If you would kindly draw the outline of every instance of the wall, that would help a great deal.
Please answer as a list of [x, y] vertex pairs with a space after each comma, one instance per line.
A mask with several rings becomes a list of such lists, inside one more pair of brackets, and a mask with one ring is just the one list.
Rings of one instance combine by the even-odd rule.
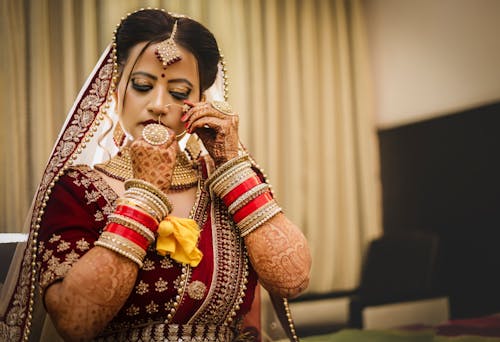
[[378, 127], [384, 128], [421, 120], [500, 100], [500, 1], [496, 0], [365, 0], [366, 19], [376, 94], [377, 106], [376, 110]]
[[421, 230], [437, 233], [440, 239], [441, 253], [438, 278], [440, 289], [450, 297], [452, 318], [480, 316], [500, 311], [500, 275], [497, 271], [500, 267], [500, 214], [500, 159], [497, 154], [500, 148], [500, 42], [500, 0], [365, 0], [365, 7], [375, 89], [383, 200], [383, 223], [385, 232]]

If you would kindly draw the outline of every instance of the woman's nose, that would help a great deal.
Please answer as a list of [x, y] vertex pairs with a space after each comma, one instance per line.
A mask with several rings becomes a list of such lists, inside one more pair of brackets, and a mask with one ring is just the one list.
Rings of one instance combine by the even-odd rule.
[[148, 110], [154, 114], [158, 115], [162, 115], [167, 113], [168, 109], [168, 97], [166, 93], [161, 91], [156, 91], [152, 96], [148, 106]]

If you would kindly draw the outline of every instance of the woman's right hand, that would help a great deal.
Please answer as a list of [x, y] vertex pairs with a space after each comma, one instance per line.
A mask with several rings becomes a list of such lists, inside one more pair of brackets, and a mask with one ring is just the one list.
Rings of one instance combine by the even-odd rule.
[[133, 141], [131, 145], [131, 155], [133, 174], [135, 179], [141, 179], [150, 183], [160, 189], [165, 193], [169, 190], [172, 180], [173, 171], [176, 161], [176, 156], [179, 151], [179, 147], [175, 138], [175, 134], [172, 130], [168, 129], [170, 136], [166, 143], [156, 146], [147, 142], [141, 137]]

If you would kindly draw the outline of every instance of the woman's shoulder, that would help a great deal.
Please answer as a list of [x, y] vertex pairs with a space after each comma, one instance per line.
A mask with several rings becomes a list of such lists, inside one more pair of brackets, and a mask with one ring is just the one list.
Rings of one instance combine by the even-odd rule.
[[87, 213], [83, 216], [92, 216], [95, 220], [100, 221], [104, 220], [107, 215], [113, 211], [115, 202], [118, 196], [105, 181], [98, 172], [87, 165], [76, 165], [70, 167], [58, 178], [50, 192], [49, 198], [47, 205], [45, 217], [55, 213], [55, 216], [62, 217], [70, 213]]
[[103, 197], [106, 202], [110, 203], [114, 203], [118, 196], [116, 194], [104, 179], [99, 172], [87, 165], [76, 165], [68, 168], [55, 184], [54, 191], [59, 190], [56, 188], [63, 188], [73, 194], [88, 197], [90, 193], [95, 194], [92, 196], [98, 196]]
[[69, 234], [73, 236], [86, 232], [94, 237], [98, 236], [98, 231], [103, 228], [106, 222], [107, 216], [114, 211], [115, 203], [117, 196], [97, 172], [88, 166], [84, 165], [77, 165], [69, 168], [58, 178], [50, 192], [42, 218], [40, 225], [40, 240], [46, 240], [51, 239], [53, 235]]

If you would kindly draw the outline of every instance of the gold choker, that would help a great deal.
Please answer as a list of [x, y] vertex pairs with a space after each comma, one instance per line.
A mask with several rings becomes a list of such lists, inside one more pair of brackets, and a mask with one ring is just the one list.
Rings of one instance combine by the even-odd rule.
[[[175, 191], [185, 190], [197, 185], [199, 177], [197, 167], [191, 163], [184, 152], [179, 152], [176, 157], [176, 164], [174, 168], [170, 190]], [[122, 181], [133, 178], [133, 174], [130, 151], [130, 148], [124, 147], [115, 156], [105, 163], [94, 165], [95, 169], [112, 178]]]

